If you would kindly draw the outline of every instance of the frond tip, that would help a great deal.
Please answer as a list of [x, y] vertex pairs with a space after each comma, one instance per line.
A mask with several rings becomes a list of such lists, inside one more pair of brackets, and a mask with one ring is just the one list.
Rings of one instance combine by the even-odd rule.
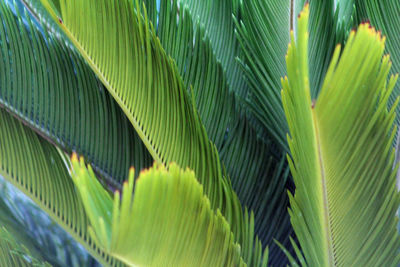
[[189, 170], [184, 171], [172, 162], [167, 169], [162, 165], [157, 165], [142, 172], [134, 184], [134, 170], [131, 169], [128, 181], [124, 183], [122, 195], [117, 191], [114, 196], [114, 200], [101, 186], [90, 167], [86, 168], [82, 158], [79, 162], [76, 156], [72, 159], [73, 171], [73, 179], [82, 198], [92, 226], [90, 230], [93, 238], [112, 255], [131, 265], [160, 266], [245, 266], [240, 256], [240, 246], [233, 242], [233, 235], [228, 224], [219, 211], [215, 213], [211, 209], [209, 200], [204, 195], [202, 186], [197, 182], [193, 171]]
[[291, 136], [288, 140], [292, 156], [289, 162], [296, 186], [295, 196], [290, 195], [291, 203], [291, 220], [307, 264], [311, 266], [397, 266], [400, 262], [400, 237], [396, 227], [397, 221], [396, 212], [400, 202], [400, 196], [396, 189], [396, 170], [392, 169], [394, 158], [392, 143], [396, 128], [393, 124], [397, 102], [388, 110], [388, 100], [393, 90], [397, 77], [392, 77], [387, 81], [391, 65], [388, 56], [383, 56], [385, 39], [368, 24], [361, 25], [357, 32], [351, 32], [345, 48], [342, 52], [340, 45], [336, 49], [318, 98], [314, 103], [310, 96], [307, 49], [308, 41], [307, 35], [308, 7], [299, 18], [299, 29], [296, 43], [293, 33], [287, 57], [288, 78], [283, 80], [282, 100], [288, 121]]

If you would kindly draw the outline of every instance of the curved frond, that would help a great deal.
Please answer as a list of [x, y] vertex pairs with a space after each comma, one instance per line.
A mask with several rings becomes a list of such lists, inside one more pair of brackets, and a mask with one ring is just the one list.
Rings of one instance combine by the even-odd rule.
[[[269, 246], [271, 264], [276, 260], [281, 260], [280, 251], [273, 243], [274, 238], [286, 244], [291, 233], [290, 221], [287, 212], [287, 198], [285, 186], [288, 175], [288, 170], [283, 162], [279, 162], [281, 155], [275, 155], [272, 143], [265, 144], [261, 142], [238, 107], [234, 95], [230, 93], [223, 68], [214, 55], [210, 41], [199, 23], [194, 24], [187, 7], [178, 8], [178, 1], [161, 1], [158, 17], [152, 19], [158, 24], [156, 32], [165, 51], [175, 60], [180, 74], [187, 90], [193, 94], [199, 114], [210, 140], [214, 142], [220, 154], [220, 158], [232, 182], [232, 186], [239, 198], [243, 206], [254, 212], [255, 222], [255, 231], [264, 246]], [[154, 1], [144, 1], [150, 5], [147, 11], [152, 15], [155, 7]]]
[[[270, 246], [271, 261], [283, 259], [279, 255], [281, 251], [275, 245], [273, 240], [275, 238], [286, 245], [291, 232], [289, 217], [286, 210], [288, 201], [284, 186], [287, 180], [286, 164], [278, 164], [280, 156], [275, 153], [272, 145], [261, 142], [254, 131], [249, 129], [250, 125], [245, 117], [240, 115], [241, 111], [236, 107], [235, 98], [229, 90], [225, 73], [221, 64], [213, 53], [213, 49], [205, 31], [199, 23], [194, 23], [187, 7], [178, 7], [178, 1], [162, 1], [158, 11], [156, 1], [143, 1], [146, 5], [147, 13], [153, 24], [157, 24], [156, 33], [166, 53], [174, 59], [186, 88], [194, 97], [199, 114], [210, 140], [214, 142], [220, 154], [222, 162], [232, 182], [233, 189], [237, 192], [242, 205], [246, 206], [255, 213], [255, 232], [259, 237], [264, 246]], [[38, 1], [30, 1], [36, 9], [40, 9]], [[45, 13], [37, 16], [48, 17]], [[243, 180], [244, 176], [249, 177]]]
[[[390, 54], [393, 64], [391, 71], [391, 73], [400, 73], [400, 5], [400, 1], [383, 1], [369, 0], [361, 1], [357, 0], [357, 9], [361, 20], [368, 20], [373, 26], [382, 31], [385, 36], [387, 36], [386, 45], [386, 52]], [[395, 93], [391, 95], [389, 102], [392, 106], [396, 99], [396, 96], [400, 95], [400, 83], [397, 83], [394, 90]], [[400, 125], [400, 107], [398, 106], [396, 110], [397, 115], [396, 120], [397, 125]]]
[[124, 183], [122, 194], [116, 192], [113, 200], [97, 181], [90, 167], [86, 169], [83, 159], [79, 162], [75, 156], [72, 160], [73, 166], [73, 179], [80, 193], [92, 224], [91, 233], [106, 250], [129, 265], [148, 266], [241, 266], [245, 265], [240, 257], [240, 246], [234, 243], [232, 234], [228, 224], [219, 212], [215, 213], [211, 208], [209, 201], [203, 193], [203, 188], [197, 181], [193, 172], [189, 170], [183, 171], [176, 164], [171, 164], [167, 169], [162, 166], [155, 166], [141, 173], [134, 186], [134, 170], [131, 169], [128, 181]]
[[19, 189], [29, 197], [55, 221], [63, 228], [70, 233], [72, 237], [82, 244], [92, 255], [102, 263], [115, 266], [123, 266], [118, 261], [106, 254], [95, 245], [89, 236], [87, 231], [88, 225], [88, 219], [86, 216], [82, 202], [77, 193], [66, 164], [66, 159], [58, 152], [56, 148], [36, 135], [34, 132], [22, 124], [0, 108], [0, 175]]
[[[288, 78], [283, 79], [282, 99], [289, 124], [290, 132], [289, 143], [293, 158], [289, 160], [296, 187], [295, 196], [290, 195], [291, 203], [291, 221], [299, 241], [306, 264], [310, 266], [395, 266], [399, 265], [400, 238], [397, 228], [396, 212], [399, 206], [400, 198], [396, 188], [396, 170], [392, 170], [394, 158], [392, 142], [396, 129], [393, 125], [395, 114], [394, 108], [388, 110], [387, 104], [397, 78], [387, 79], [391, 64], [388, 55], [382, 58], [384, 51], [384, 39], [367, 24], [360, 26], [357, 32], [351, 32], [345, 48], [341, 53], [340, 45], [336, 49], [319, 96], [317, 100], [311, 100], [307, 51], [308, 37], [307, 30], [308, 6], [299, 19], [299, 27], [296, 42], [293, 34], [287, 57]], [[297, 255], [302, 258], [300, 251]]]
[[227, 171], [230, 175], [232, 182], [232, 186], [243, 204], [250, 210], [254, 212], [254, 216], [255, 232], [265, 246], [269, 246], [269, 264], [272, 266], [279, 266], [284, 265], [286, 258], [283, 256], [280, 248], [276, 246], [274, 240], [277, 240], [288, 248], [290, 245], [289, 236], [293, 234], [293, 230], [290, 224], [290, 219], [287, 211], [288, 203], [287, 189], [285, 185], [289, 182], [289, 169], [287, 165], [286, 158], [279, 155], [274, 155], [274, 147], [272, 143], [266, 144], [262, 141], [256, 138], [256, 132], [252, 130], [246, 119], [242, 119], [234, 126], [230, 130], [227, 138], [226, 143], [220, 152], [221, 158], [225, 165]]
[[336, 43], [342, 42], [346, 40], [350, 31], [353, 26], [353, 25], [357, 25], [356, 20], [356, 11], [355, 0], [337, 0], [336, 3], [335, 19], [336, 21], [336, 32], [337, 36], [336, 39]]
[[52, 143], [56, 144], [69, 153], [75, 151], [84, 155], [102, 177], [106, 178], [106, 182], [114, 187], [118, 187], [125, 177], [130, 166], [137, 166], [138, 170], [151, 165], [152, 159], [136, 133], [119, 107], [97, 79], [90, 69], [79, 55], [62, 42], [51, 36], [44, 36], [33, 26], [27, 15], [28, 26], [24, 24], [20, 16], [16, 17], [5, 3], [0, 2], [0, 18], [2, 22], [0, 26], [0, 105]]
[[238, 38], [241, 44], [245, 60], [242, 64], [245, 70], [246, 78], [248, 79], [251, 93], [248, 106], [254, 115], [257, 121], [266, 128], [269, 135], [273, 137], [280, 146], [287, 150], [287, 145], [285, 137], [286, 132], [288, 131], [283, 109], [280, 99], [280, 78], [286, 74], [285, 62], [284, 58], [289, 41], [290, 21], [290, 8], [291, 0], [275, 0], [266, 2], [262, 0], [250, 0], [243, 2], [242, 6], [241, 19], [237, 24]]
[[[157, 37], [152, 25], [148, 20], [146, 10], [140, 11], [139, 1], [136, 1], [136, 8], [129, 0], [115, 1], [84, 1], [80, 0], [70, 1], [61, 2], [61, 21], [54, 15], [53, 19], [58, 22], [61, 27], [90, 65], [122, 108], [155, 160], [161, 163], [177, 162], [180, 166], [192, 168], [204, 189], [213, 209], [219, 209], [230, 224], [235, 238], [241, 245], [244, 261], [249, 264], [258, 262], [261, 256], [260, 241], [254, 241], [253, 227], [248, 216], [244, 216], [240, 203], [228, 180], [222, 173], [218, 154], [214, 145], [210, 141], [194, 106], [194, 98], [188, 94], [174, 62], [166, 53]], [[44, 5], [49, 1], [43, 0]], [[51, 14], [52, 9], [47, 6]], [[104, 40], [100, 42], [92, 40]]]
[[[254, 115], [256, 121], [284, 150], [289, 151], [285, 137], [288, 129], [281, 101], [280, 92], [281, 87], [280, 78], [286, 74], [285, 57], [291, 30], [297, 31], [297, 25], [293, 18], [297, 18], [297, 13], [305, 1], [274, 0], [272, 1], [254, 0], [243, 1], [241, 19], [237, 24], [238, 35], [244, 55], [243, 65], [246, 76], [249, 82], [250, 98], [247, 105]], [[342, 23], [336, 32], [336, 18], [333, 0], [319, 1], [310, 1], [310, 41], [308, 47], [309, 54], [311, 93], [313, 97], [317, 96], [321, 86], [334, 50], [335, 41], [342, 41], [344, 34], [352, 26], [348, 23]]]
[[28, 267], [32, 266], [43, 267], [52, 267], [49, 263], [44, 261], [40, 259], [35, 258], [26, 247], [22, 244], [17, 242], [11, 234], [7, 230], [5, 227], [0, 227], [0, 266], [9, 266]]
[[[309, 5], [310, 9], [310, 15], [308, 31], [310, 35], [308, 49], [308, 53], [309, 55], [308, 60], [310, 67], [309, 74], [311, 95], [312, 99], [317, 97], [322, 87], [325, 76], [335, 48], [336, 42], [342, 42], [336, 35], [336, 27], [337, 20], [335, 17], [335, 13], [334, 0], [327, 0], [321, 1], [315, 0], [311, 0]], [[345, 25], [350, 28], [340, 29], [343, 31], [350, 30], [352, 25]], [[344, 23], [341, 27], [345, 27]]]
[[235, 11], [237, 15], [238, 9], [239, 1], [225, 0], [205, 0], [201, 1], [193, 0], [178, 0], [182, 11], [185, 7], [189, 9], [192, 18], [194, 22], [200, 22], [201, 26], [205, 29], [206, 35], [209, 39], [215, 55], [218, 61], [220, 61], [227, 78], [230, 90], [244, 99], [247, 95], [247, 85], [242, 71], [237, 61], [236, 60], [241, 54], [239, 43], [235, 35], [235, 26], [233, 16]]
[[221, 65], [217, 60], [213, 52], [210, 41], [207, 37], [205, 31], [198, 23], [194, 24], [187, 6], [178, 8], [178, 0], [171, 1], [173, 2], [165, 1], [161, 2], [156, 33], [166, 53], [174, 59], [183, 82], [187, 91], [193, 95], [200, 118], [204, 126], [208, 136], [216, 146], [219, 151], [225, 142], [228, 129], [234, 123], [238, 120], [238, 112], [233, 94], [229, 92], [226, 76]]
[[16, 188], [1, 177], [0, 178], [0, 226], [5, 227], [17, 242], [24, 245], [34, 257], [48, 262], [53, 266], [64, 266], [73, 267], [90, 266], [94, 267], [99, 265], [94, 258], [89, 255], [66, 231], [57, 224], [31, 200]]

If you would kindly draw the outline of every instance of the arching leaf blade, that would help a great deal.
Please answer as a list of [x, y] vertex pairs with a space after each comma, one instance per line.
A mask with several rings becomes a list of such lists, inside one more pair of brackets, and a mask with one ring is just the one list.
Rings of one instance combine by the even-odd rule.
[[56, 148], [41, 138], [34, 132], [12, 117], [2, 109], [0, 109], [0, 175], [28, 196], [56, 222], [64, 229], [75, 239], [79, 242], [100, 262], [107, 265], [116, 266], [123, 266], [120, 262], [106, 254], [95, 245], [88, 234], [88, 219], [85, 212], [80, 198], [76, 191], [64, 158]]
[[219, 212], [215, 213], [211, 208], [209, 201], [203, 193], [203, 189], [196, 179], [193, 172], [189, 170], [184, 171], [174, 164], [169, 165], [168, 169], [162, 166], [155, 166], [141, 173], [134, 186], [134, 170], [132, 169], [129, 176], [129, 180], [125, 182], [121, 195], [117, 191], [113, 200], [97, 181], [90, 167], [86, 168], [83, 161], [78, 161], [76, 157], [72, 159], [73, 165], [73, 179], [78, 189], [91, 219], [93, 234], [110, 253], [130, 265], [151, 266], [245, 266], [240, 256], [240, 246], [233, 242], [233, 237], [228, 224]]
[[121, 110], [94, 75], [81, 57], [63, 42], [50, 35], [43, 35], [32, 23], [30, 19], [26, 18], [28, 25], [24, 24], [20, 16], [15, 16], [3, 1], [0, 5], [0, 17], [3, 22], [0, 26], [1, 50], [0, 59], [0, 105], [24, 123], [33, 129], [46, 139], [61, 147], [68, 153], [75, 151], [85, 155], [106, 183], [117, 189], [126, 175], [130, 166], [134, 165], [139, 170], [149, 166], [152, 162], [151, 157]]
[[344, 51], [337, 47], [318, 99], [314, 103], [311, 98], [307, 59], [307, 36], [308, 6], [299, 19], [299, 29], [296, 42], [293, 35], [287, 56], [288, 78], [283, 79], [283, 88], [282, 99], [289, 124], [290, 132], [289, 143], [292, 153], [290, 164], [296, 187], [295, 196], [290, 195], [292, 224], [299, 241], [307, 265], [325, 266], [346, 265], [397, 266], [399, 262], [400, 235], [397, 231], [397, 220], [396, 213], [400, 199], [396, 187], [396, 170], [392, 170], [394, 155], [391, 146], [395, 131], [393, 124], [395, 116], [394, 109], [388, 109], [388, 100], [393, 90], [396, 78], [386, 81], [390, 68], [389, 56], [383, 57], [385, 39], [367, 25], [361, 25], [357, 33], [351, 32]]
[[[239, 201], [232, 189], [229, 180], [222, 174], [220, 161], [215, 147], [210, 141], [194, 106], [194, 99], [189, 96], [173, 60], [167, 56], [151, 24], [147, 18], [146, 11], [140, 12], [139, 1], [136, 1], [136, 7], [129, 1], [79, 1], [61, 1], [62, 22], [60, 26], [71, 40], [124, 111], [151, 154], [156, 161], [162, 163], [177, 162], [180, 166], [192, 168], [203, 187], [213, 209], [219, 209], [230, 224], [236, 240], [241, 242], [243, 255], [248, 255], [244, 260], [249, 264], [256, 264], [261, 258], [260, 242], [254, 238], [253, 226], [249, 223], [250, 218], [244, 215]], [[75, 15], [85, 10], [85, 21], [77, 20]], [[93, 42], [93, 40], [102, 40], [105, 42]], [[251, 226], [245, 229], [246, 223]], [[87, 25], [93, 26], [90, 30]], [[117, 38], [109, 38], [110, 35]]]
[[[178, 1], [162, 2], [159, 11], [159, 15], [156, 19], [158, 26], [156, 32], [164, 49], [175, 61], [186, 88], [194, 97], [200, 118], [211, 141], [215, 143], [220, 155], [221, 160], [232, 182], [232, 186], [243, 205], [254, 211], [255, 221], [255, 231], [265, 247], [270, 245], [270, 260], [273, 265], [275, 259], [280, 260], [279, 254], [280, 250], [274, 245], [273, 238], [277, 239], [284, 243], [289, 241], [290, 229], [289, 217], [286, 210], [287, 205], [285, 185], [287, 181], [288, 171], [285, 164], [280, 161], [280, 155], [275, 155], [274, 149], [271, 143], [266, 144], [259, 139], [241, 110], [237, 106], [234, 95], [230, 93], [223, 69], [213, 52], [210, 41], [199, 23], [194, 24], [191, 15], [186, 7], [178, 8]], [[156, 11], [147, 10], [151, 13]], [[151, 5], [149, 9], [155, 8]]]
[[[386, 42], [385, 51], [391, 56], [392, 64], [391, 73], [393, 74], [400, 73], [400, 27], [397, 25], [400, 25], [400, 3], [397, 1], [381, 1], [367, 0], [365, 1], [356, 1], [357, 10], [360, 22], [368, 21], [375, 27], [381, 31], [387, 37]], [[393, 105], [397, 97], [400, 93], [400, 83], [396, 83], [394, 91], [389, 100], [390, 105]], [[400, 110], [397, 106], [396, 111], [397, 114], [396, 119], [396, 124], [400, 125]]]
[[193, 0], [179, 0], [179, 2], [181, 9], [188, 8], [189, 11], [194, 22], [200, 22], [201, 26], [204, 27], [206, 35], [210, 41], [211, 46], [218, 61], [220, 61], [227, 78], [227, 82], [231, 92], [233, 92], [244, 99], [247, 95], [247, 84], [240, 66], [236, 60], [237, 57], [241, 57], [241, 53], [239, 43], [235, 35], [235, 26], [233, 18], [234, 14], [238, 15], [238, 11], [239, 1], [223, 0], [220, 1], [206, 0], [200, 2]]

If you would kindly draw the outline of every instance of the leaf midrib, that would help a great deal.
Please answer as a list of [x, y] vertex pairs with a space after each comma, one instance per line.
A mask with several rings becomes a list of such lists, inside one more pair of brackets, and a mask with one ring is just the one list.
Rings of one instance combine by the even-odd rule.
[[166, 163], [161, 159], [161, 155], [158, 154], [155, 147], [152, 146], [149, 138], [145, 135], [143, 130], [140, 126], [137, 120], [131, 114], [128, 107], [124, 103], [124, 101], [120, 98], [116, 92], [115, 88], [109, 83], [107, 79], [103, 74], [99, 67], [92, 59], [85, 50], [80, 43], [64, 24], [57, 22], [58, 25], [62, 28], [64, 32], [69, 38], [76, 48], [81, 54], [93, 70], [97, 76], [108, 90], [109, 92], [116, 101], [126, 115], [129, 120], [133, 126], [146, 147], [153, 158], [153, 159], [159, 163]]
[[318, 125], [317, 120], [317, 115], [315, 111], [314, 104], [312, 107], [312, 120], [314, 133], [316, 141], [316, 146], [318, 157], [318, 164], [320, 172], [322, 189], [323, 211], [323, 231], [325, 238], [324, 240], [326, 243], [328, 263], [329, 266], [336, 266], [336, 260], [335, 260], [333, 244], [331, 226], [330, 222], [329, 203], [327, 189], [325, 168], [324, 163], [321, 144]]
[[19, 190], [31, 200], [52, 219], [58, 225], [69, 234], [70, 234], [72, 238], [85, 248], [87, 252], [93, 256], [100, 263], [106, 265], [110, 264], [103, 255], [105, 255], [103, 251], [98, 247], [91, 246], [94, 244], [87, 233], [85, 234], [80, 234], [75, 230], [64, 220], [54, 212], [53, 208], [50, 208], [32, 194], [32, 192], [16, 180], [18, 178], [5, 171], [0, 169], [0, 176], [4, 177], [7, 182], [8, 182]]

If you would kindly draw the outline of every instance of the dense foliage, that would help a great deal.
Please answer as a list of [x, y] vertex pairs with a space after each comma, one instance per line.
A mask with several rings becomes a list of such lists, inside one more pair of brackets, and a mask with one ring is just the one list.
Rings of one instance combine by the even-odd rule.
[[[400, 87], [396, 73], [400, 71], [400, 2], [392, 0], [310, 0], [171, 0], [21, 0], [15, 5], [0, 1], [0, 175], [30, 198], [101, 264], [108, 266], [309, 266], [396, 266], [400, 264], [400, 236], [397, 229], [400, 198], [396, 185], [397, 164], [395, 159]], [[26, 222], [22, 205], [11, 205], [16, 200], [1, 192], [0, 211], [0, 266], [66, 266], [95, 265], [76, 245], [65, 246], [65, 251], [50, 249], [67, 238], [57, 230], [55, 234], [39, 229], [37, 220]]]

